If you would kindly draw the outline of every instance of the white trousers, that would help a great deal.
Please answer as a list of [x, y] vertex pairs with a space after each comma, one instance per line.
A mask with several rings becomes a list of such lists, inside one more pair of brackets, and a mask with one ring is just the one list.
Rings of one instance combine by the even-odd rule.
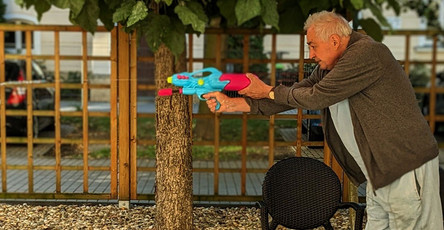
[[365, 230], [383, 230], [387, 229], [396, 230], [443, 230], [443, 219], [439, 189], [439, 160], [438, 157], [407, 173], [392, 183], [384, 187], [374, 191], [370, 183], [367, 183], [366, 193], [367, 215], [367, 222]]

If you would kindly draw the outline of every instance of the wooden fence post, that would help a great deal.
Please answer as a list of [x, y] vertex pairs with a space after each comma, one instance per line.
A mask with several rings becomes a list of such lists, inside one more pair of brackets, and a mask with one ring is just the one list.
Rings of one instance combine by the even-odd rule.
[[119, 24], [118, 33], [118, 74], [117, 78], [118, 82], [118, 119], [119, 123], [118, 144], [118, 162], [119, 168], [118, 172], [119, 202], [119, 207], [124, 207], [129, 208], [130, 198], [130, 186], [131, 182], [130, 171], [130, 138], [129, 134], [130, 120], [130, 57], [130, 35], [126, 33]]

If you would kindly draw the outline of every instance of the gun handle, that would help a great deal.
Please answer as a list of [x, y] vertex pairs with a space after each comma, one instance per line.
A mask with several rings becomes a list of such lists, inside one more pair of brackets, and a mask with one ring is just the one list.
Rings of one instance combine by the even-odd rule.
[[216, 103], [217, 103], [215, 109], [217, 111], [220, 109], [221, 105], [219, 101], [217, 101], [218, 100], [214, 97], [210, 98], [216, 100]]

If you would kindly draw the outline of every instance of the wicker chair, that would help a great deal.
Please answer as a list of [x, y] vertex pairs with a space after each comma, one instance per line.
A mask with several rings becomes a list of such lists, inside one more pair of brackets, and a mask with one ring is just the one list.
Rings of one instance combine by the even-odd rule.
[[[337, 176], [332, 169], [319, 160], [305, 157], [291, 157], [280, 161], [273, 165], [266, 174], [262, 188], [263, 201], [258, 202], [261, 212], [261, 224], [263, 230], [276, 229], [278, 225], [293, 229], [311, 229], [322, 226], [326, 229], [333, 229], [330, 223], [330, 220], [338, 209], [343, 209], [352, 208], [356, 210], [355, 229], [362, 229], [362, 225], [365, 206], [350, 202], [342, 202], [341, 184]], [[270, 226], [269, 219], [269, 214], [272, 219]]]

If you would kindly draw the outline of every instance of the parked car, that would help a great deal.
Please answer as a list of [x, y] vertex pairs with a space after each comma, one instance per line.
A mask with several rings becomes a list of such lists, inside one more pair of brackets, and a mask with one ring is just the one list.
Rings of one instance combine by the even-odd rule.
[[[26, 61], [22, 60], [5, 60], [5, 82], [1, 84], [5, 85], [6, 110], [27, 110], [27, 88], [23, 85], [15, 86], [14, 83], [24, 82], [26, 78]], [[32, 92], [33, 102], [33, 110], [54, 110], [54, 88], [38, 88], [34, 87]], [[27, 134], [27, 116], [6, 116], [6, 128], [8, 136], [22, 136]], [[38, 136], [39, 132], [46, 128], [54, 126], [54, 118], [51, 116], [33, 116], [33, 131], [34, 137]], [[34, 83], [43, 82], [49, 82], [53, 80], [47, 77], [41, 67], [34, 61], [32, 63], [32, 80]]]

